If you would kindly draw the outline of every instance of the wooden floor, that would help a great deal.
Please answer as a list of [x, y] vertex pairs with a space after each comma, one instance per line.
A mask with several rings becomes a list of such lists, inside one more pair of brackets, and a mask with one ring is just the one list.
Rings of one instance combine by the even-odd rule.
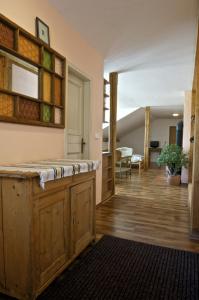
[[152, 244], [193, 251], [199, 252], [199, 242], [189, 240], [189, 225], [188, 200], [188, 190], [186, 186], [175, 187], [167, 185], [165, 171], [158, 169], [152, 169], [139, 175], [137, 170], [133, 170], [132, 178], [124, 178], [116, 180], [116, 196], [100, 205], [97, 209], [96, 216], [97, 234], [107, 234], [132, 240], [144, 242]]

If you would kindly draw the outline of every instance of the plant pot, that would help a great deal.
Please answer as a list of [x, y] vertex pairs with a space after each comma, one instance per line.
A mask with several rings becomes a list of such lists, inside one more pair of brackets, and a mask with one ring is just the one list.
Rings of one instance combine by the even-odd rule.
[[181, 182], [181, 176], [179, 175], [168, 175], [167, 180], [168, 184], [176, 186], [179, 186]]

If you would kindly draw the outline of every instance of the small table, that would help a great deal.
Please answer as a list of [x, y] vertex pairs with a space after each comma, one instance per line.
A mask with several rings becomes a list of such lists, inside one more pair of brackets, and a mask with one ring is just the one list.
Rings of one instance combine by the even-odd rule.
[[162, 148], [158, 147], [149, 147], [149, 166], [150, 168], [151, 160], [151, 154], [152, 152], [156, 152], [160, 154], [162, 150]]

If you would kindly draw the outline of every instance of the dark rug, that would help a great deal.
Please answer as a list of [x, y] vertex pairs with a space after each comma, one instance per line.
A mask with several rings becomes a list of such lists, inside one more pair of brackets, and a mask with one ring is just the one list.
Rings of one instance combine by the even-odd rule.
[[105, 236], [78, 261], [70, 268], [65, 271], [60, 278], [50, 285], [47, 289], [38, 299], [43, 300], [51, 299], [54, 300], [68, 299], [79, 300], [101, 300], [105, 299], [118, 300], [123, 300], [127, 299], [132, 300], [157, 300], [161, 299], [168, 300], [199, 300], [199, 254], [140, 243], [108, 236]]

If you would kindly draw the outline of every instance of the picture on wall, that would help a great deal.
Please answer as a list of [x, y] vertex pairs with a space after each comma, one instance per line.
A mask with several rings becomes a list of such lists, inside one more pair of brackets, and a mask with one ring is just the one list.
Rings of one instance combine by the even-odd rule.
[[48, 25], [43, 22], [42, 20], [37, 17], [36, 20], [36, 33], [37, 37], [48, 45], [50, 46], [50, 42], [49, 29]]

